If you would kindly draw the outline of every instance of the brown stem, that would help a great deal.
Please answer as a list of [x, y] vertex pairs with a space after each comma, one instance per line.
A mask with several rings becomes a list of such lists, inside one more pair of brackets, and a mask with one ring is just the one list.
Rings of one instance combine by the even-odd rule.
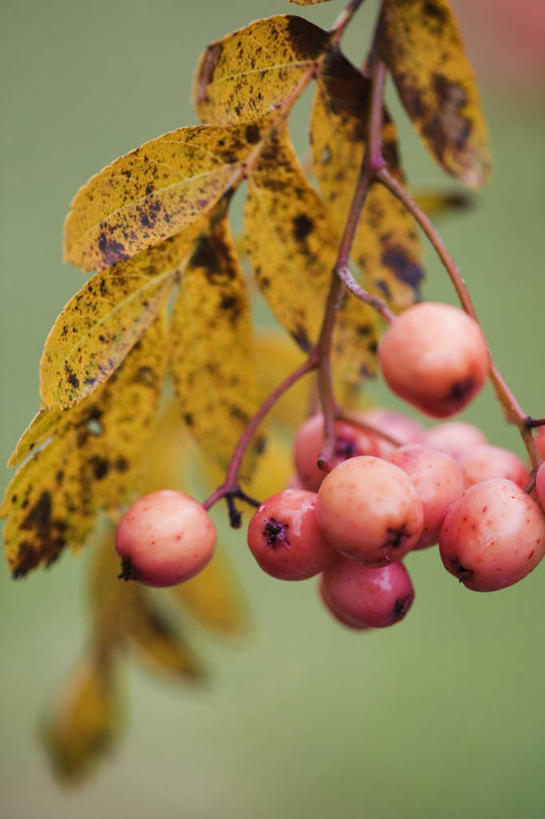
[[331, 43], [336, 44], [339, 42], [346, 28], [364, 1], [365, 0], [350, 0], [335, 22], [331, 30]]
[[353, 294], [356, 298], [372, 307], [390, 324], [395, 318], [395, 314], [391, 311], [386, 302], [376, 295], [370, 293], [363, 288], [356, 282], [347, 265], [337, 269], [337, 274], [341, 280], [346, 290]]
[[[478, 322], [477, 315], [464, 279], [434, 226], [403, 186], [390, 173], [385, 166], [376, 171], [375, 176], [381, 182], [402, 202], [420, 226], [436, 251], [452, 281], [463, 309]], [[527, 422], [527, 416], [501, 374], [488, 348], [489, 364], [489, 376], [497, 397], [504, 409], [508, 420], [517, 425], [531, 461], [534, 468], [540, 461], [533, 436]]]
[[402, 442], [389, 434], [382, 431], [372, 424], [368, 423], [362, 419], [359, 413], [348, 410], [344, 408], [337, 408], [336, 419], [348, 422], [354, 426], [358, 427], [369, 433], [382, 439], [396, 447], [402, 446]]
[[248, 447], [258, 428], [266, 416], [275, 404], [288, 389], [302, 377], [317, 367], [318, 363], [317, 353], [313, 351], [307, 360], [285, 378], [263, 402], [244, 430], [238, 442], [228, 467], [224, 482], [204, 501], [203, 506], [207, 510], [223, 497], [227, 499], [229, 507], [231, 522], [235, 529], [240, 523], [240, 517], [234, 506], [234, 499], [238, 498], [253, 505], [257, 503], [240, 489], [239, 476], [241, 466]]

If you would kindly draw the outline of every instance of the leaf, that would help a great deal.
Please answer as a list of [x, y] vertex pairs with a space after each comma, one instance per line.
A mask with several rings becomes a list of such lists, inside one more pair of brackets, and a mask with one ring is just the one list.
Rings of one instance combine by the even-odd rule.
[[173, 595], [186, 606], [195, 617], [205, 626], [215, 632], [229, 634], [239, 634], [245, 631], [247, 616], [245, 609], [241, 602], [241, 590], [234, 573], [224, 554], [217, 550], [212, 560], [199, 574], [187, 581], [172, 588]]
[[185, 421], [201, 446], [223, 466], [227, 466], [239, 437], [259, 404], [256, 380], [250, 313], [243, 276], [234, 247], [226, 217], [222, 216], [201, 235], [191, 259], [182, 277], [179, 293], [173, 310], [170, 334], [170, 364]]
[[75, 668], [66, 683], [59, 700], [46, 717], [42, 729], [42, 739], [56, 774], [63, 780], [79, 780], [86, 774], [93, 763], [109, 749], [120, 730], [120, 716], [119, 697], [111, 664], [100, 661], [94, 654], [83, 658]]
[[[252, 121], [281, 106], [305, 79], [309, 80], [316, 62], [327, 48], [329, 41], [329, 34], [301, 17], [289, 15], [279, 15], [257, 21], [209, 45], [200, 57], [195, 74], [193, 92], [193, 103], [200, 120], [222, 125]], [[248, 132], [250, 140], [253, 129], [250, 125]]]
[[16, 446], [7, 463], [8, 467], [16, 466], [48, 440], [57, 430], [63, 417], [62, 411], [57, 408], [40, 409], [23, 433]]
[[[271, 331], [259, 333], [256, 338], [256, 354], [258, 362], [266, 362], [267, 366], [258, 367], [258, 376], [262, 394], [268, 395], [294, 370], [304, 362], [305, 356], [291, 338], [280, 332]], [[303, 422], [307, 415], [310, 407], [312, 377], [308, 376], [298, 380], [280, 399], [271, 410], [270, 419], [291, 429]]]
[[[337, 243], [331, 230], [322, 200], [306, 180], [291, 146], [286, 127], [273, 133], [256, 162], [249, 171], [248, 183], [249, 193], [245, 209], [245, 231], [247, 252], [261, 290], [276, 317], [303, 350], [309, 351], [317, 339], [328, 291], [330, 279], [337, 257]], [[357, 301], [349, 310], [339, 314], [336, 345], [339, 366], [368, 371], [373, 370], [376, 348], [370, 354], [369, 339], [362, 344], [357, 327], [375, 323], [374, 312]]]
[[381, 55], [392, 74], [403, 104], [427, 147], [440, 165], [449, 173], [458, 178], [471, 188], [486, 184], [492, 170], [487, 123], [482, 112], [479, 93], [471, 63], [466, 55], [459, 26], [448, 0], [384, 0], [380, 22], [379, 45]]
[[83, 398], [108, 379], [165, 305], [173, 286], [191, 251], [192, 245], [201, 226], [200, 220], [197, 225], [124, 262], [120, 262], [92, 277], [68, 303], [60, 314], [48, 336], [43, 353], [40, 368], [42, 406], [68, 407]]
[[224, 193], [240, 183], [243, 163], [259, 141], [262, 125], [256, 122], [248, 136], [246, 127], [228, 128], [201, 126], [182, 128], [145, 143], [125, 156], [119, 158], [96, 175], [76, 194], [66, 220], [64, 246], [65, 259], [86, 270], [102, 269], [130, 257], [159, 243], [193, 224], [210, 212]]
[[[311, 140], [314, 171], [332, 223], [339, 236], [343, 233], [364, 154], [370, 99], [370, 80], [354, 68], [338, 51], [334, 51], [325, 60], [319, 77], [311, 115]], [[420, 248], [413, 219], [403, 206], [380, 184], [374, 183], [369, 191], [354, 241], [352, 255], [362, 272], [364, 286], [384, 298], [394, 310], [413, 304], [418, 296], [418, 288], [423, 275], [420, 265]], [[399, 179], [403, 178], [399, 161], [396, 128], [385, 111], [383, 133], [383, 154], [392, 173]], [[376, 321], [371, 321], [371, 330], [363, 335], [372, 345], [376, 340]]]
[[0, 514], [8, 519], [4, 531], [6, 557], [14, 577], [20, 577], [41, 563], [48, 565], [55, 560], [66, 544], [76, 548], [82, 545], [93, 526], [96, 512], [101, 509], [110, 509], [125, 501], [134, 483], [133, 472], [137, 456], [145, 442], [158, 404], [165, 367], [165, 325], [162, 317], [154, 322], [110, 380], [77, 406], [61, 414], [59, 423], [51, 433], [49, 441], [21, 466], [6, 491]]
[[413, 191], [412, 195], [418, 206], [433, 220], [440, 218], [460, 210], [467, 210], [473, 207], [474, 203], [472, 195], [464, 192], [456, 191], [442, 191], [429, 189]]
[[145, 593], [143, 589], [133, 584], [133, 602], [127, 619], [128, 635], [139, 654], [144, 660], [158, 670], [186, 678], [201, 680], [205, 675], [204, 668], [179, 628], [169, 621], [155, 604], [149, 594]]
[[186, 453], [191, 445], [186, 425], [182, 422], [178, 401], [171, 397], [156, 418], [150, 438], [142, 449], [140, 455], [141, 465], [139, 469], [138, 494], [143, 495], [168, 488], [180, 491], [186, 491], [182, 478], [183, 466], [186, 459]]

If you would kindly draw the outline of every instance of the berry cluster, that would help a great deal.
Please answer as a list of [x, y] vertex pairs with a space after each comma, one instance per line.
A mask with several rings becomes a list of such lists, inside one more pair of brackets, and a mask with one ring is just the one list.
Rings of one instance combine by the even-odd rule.
[[[388, 626], [404, 618], [415, 596], [409, 574], [401, 561], [408, 552], [438, 544], [443, 566], [472, 591], [495, 591], [519, 581], [535, 568], [545, 553], [545, 464], [535, 474], [537, 502], [524, 489], [531, 484], [529, 471], [517, 455], [488, 443], [482, 432], [470, 424], [454, 421], [440, 423], [429, 429], [405, 415], [385, 409], [371, 409], [350, 420], [336, 420], [331, 457], [323, 470], [324, 417], [316, 413], [301, 426], [294, 439], [295, 478], [290, 486], [259, 505], [248, 527], [248, 546], [261, 568], [274, 578], [300, 581], [320, 574], [320, 594], [325, 605], [336, 619], [355, 630]], [[478, 324], [462, 311], [444, 304], [425, 303], [413, 307], [391, 322], [379, 346], [379, 358], [385, 379], [395, 393], [431, 417], [444, 418], [461, 410], [483, 386], [488, 370], [488, 351]], [[180, 582], [198, 572], [212, 556], [216, 533], [205, 509], [186, 495], [164, 490], [142, 499], [129, 510], [118, 528], [117, 547], [123, 559], [122, 577], [160, 586]], [[535, 438], [541, 456], [545, 450], [545, 427]]]

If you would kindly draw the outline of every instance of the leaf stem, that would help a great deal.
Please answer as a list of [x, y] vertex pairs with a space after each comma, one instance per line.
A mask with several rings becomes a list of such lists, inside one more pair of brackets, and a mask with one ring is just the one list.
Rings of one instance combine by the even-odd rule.
[[339, 42], [343, 35], [346, 28], [364, 1], [365, 0], [350, 0], [335, 22], [331, 30], [331, 43], [336, 44]]
[[[390, 190], [402, 203], [413, 216], [426, 235], [442, 262], [454, 286], [463, 309], [478, 322], [477, 315], [465, 282], [458, 268], [437, 231], [430, 220], [423, 212], [400, 182], [394, 178], [385, 166], [376, 170], [375, 177]], [[540, 460], [532, 433], [528, 421], [528, 417], [506, 382], [494, 361], [488, 347], [489, 363], [489, 376], [497, 397], [504, 409], [507, 419], [518, 427], [533, 467], [537, 465]]]

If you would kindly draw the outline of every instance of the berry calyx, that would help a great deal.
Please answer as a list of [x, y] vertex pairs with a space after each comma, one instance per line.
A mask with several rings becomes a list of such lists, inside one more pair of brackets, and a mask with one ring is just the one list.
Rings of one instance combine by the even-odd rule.
[[467, 588], [477, 591], [492, 591], [501, 589], [520, 581], [534, 569], [545, 554], [545, 518], [537, 503], [512, 481], [503, 479], [493, 479], [471, 486], [451, 506], [447, 512], [441, 530], [439, 544], [441, 557], [445, 568], [459, 579]]
[[161, 490], [140, 498], [123, 516], [116, 533], [116, 549], [122, 560], [122, 571], [120, 577], [126, 580], [136, 580], [148, 586], [161, 587], [176, 585], [192, 577], [202, 570], [212, 557], [216, 541], [216, 531], [213, 523], [202, 505], [184, 493], [171, 490]]
[[380, 568], [369, 568], [347, 558], [340, 558], [321, 575], [320, 588], [322, 599], [327, 607], [336, 618], [349, 627], [362, 629], [387, 627], [399, 622], [407, 613], [414, 599], [414, 592], [410, 577], [403, 564], [399, 562]]
[[321, 572], [336, 559], [337, 554], [324, 537], [318, 525], [316, 514], [317, 494], [301, 489], [287, 489], [269, 498], [259, 507], [251, 519], [248, 530], [248, 545], [257, 562], [264, 571], [277, 579], [290, 580], [304, 580]]
[[436, 425], [425, 432], [423, 442], [429, 447], [446, 452], [455, 458], [459, 457], [466, 452], [478, 446], [488, 443], [487, 439], [483, 432], [477, 427], [471, 424], [459, 420]]
[[487, 444], [473, 448], [460, 456], [459, 461], [467, 487], [493, 478], [503, 478], [511, 480], [521, 488], [525, 487], [529, 480], [529, 472], [522, 460], [515, 454], [508, 450]]
[[318, 492], [317, 514], [319, 525], [325, 536], [334, 548], [343, 554], [366, 565], [378, 567], [400, 559], [419, 541], [423, 526], [423, 509], [415, 488], [407, 474], [396, 465], [372, 456], [360, 456], [341, 463], [327, 475]]
[[415, 549], [423, 548], [437, 543], [441, 526], [448, 507], [465, 490], [465, 483], [461, 469], [456, 460], [446, 453], [416, 444], [398, 448], [391, 457], [389, 461], [404, 470], [409, 476], [415, 488], [422, 505], [424, 517], [423, 522], [423, 530]]
[[[295, 437], [294, 446], [294, 460], [298, 476], [304, 488], [310, 491], [317, 492], [326, 474], [318, 465], [318, 459], [324, 443], [323, 415], [318, 414], [309, 418], [299, 429]], [[350, 458], [361, 455], [378, 455], [378, 449], [377, 439], [363, 429], [344, 421], [335, 421], [335, 447], [333, 456], [334, 466]]]
[[480, 328], [476, 321], [461, 310], [448, 304], [428, 302], [413, 306], [394, 319], [386, 331], [379, 345], [378, 355], [384, 377], [390, 387], [396, 394], [432, 417], [448, 417], [460, 411], [483, 387], [488, 371], [488, 351]]

